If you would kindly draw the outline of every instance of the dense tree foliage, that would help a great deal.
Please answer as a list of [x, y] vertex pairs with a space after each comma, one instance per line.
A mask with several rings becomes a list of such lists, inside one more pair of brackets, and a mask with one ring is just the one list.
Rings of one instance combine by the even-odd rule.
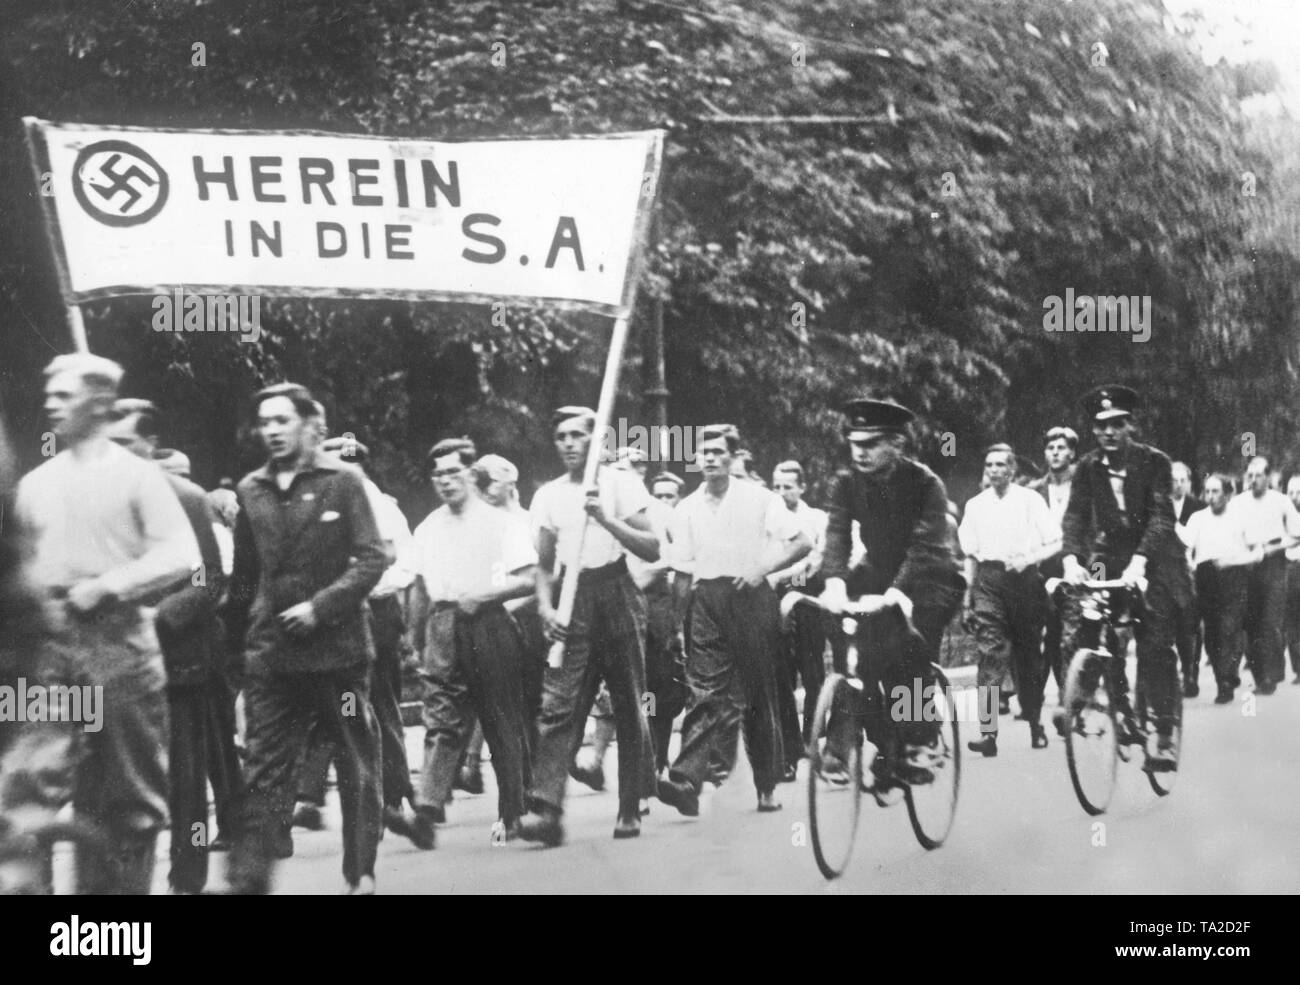
[[[1155, 443], [1202, 467], [1238, 464], [1241, 433], [1288, 453], [1300, 450], [1289, 396], [1297, 375], [1297, 135], [1293, 120], [1250, 121], [1241, 100], [1277, 84], [1266, 68], [1205, 67], [1188, 35], [1152, 0], [768, 0], [764, 2], [617, 0], [462, 2], [141, 0], [127, 8], [70, 0], [18, 6], [0, 52], [0, 102], [8, 111], [0, 153], [6, 175], [0, 307], [6, 404], [28, 455], [38, 446], [38, 366], [67, 344], [17, 117], [189, 126], [298, 127], [447, 138], [667, 128], [665, 175], [638, 322], [662, 304], [671, 424], [735, 421], [765, 466], [793, 454], [822, 474], [837, 460], [835, 402], [866, 390], [898, 397], [921, 411], [922, 455], [965, 490], [983, 444], [1004, 436], [1031, 451], [1043, 425], [1080, 422], [1076, 394], [1104, 378], [1133, 382], [1148, 394], [1144, 430]], [[133, 388], [173, 410], [171, 441], [192, 451], [205, 482], [248, 466], [252, 451], [235, 443], [246, 395], [260, 382], [289, 376], [314, 386], [331, 409], [335, 430], [354, 430], [377, 450], [380, 472], [414, 508], [424, 498], [419, 456], [440, 435], [468, 433], [537, 476], [553, 469], [541, 413], [556, 402], [595, 401], [607, 327], [601, 320], [519, 307], [500, 325], [475, 306], [283, 301], [273, 306], [261, 344], [148, 333], [144, 299], [121, 299], [87, 307], [92, 347], [127, 364]], [[1075, 294], [1151, 296], [1151, 339], [1044, 331], [1044, 298]], [[620, 414], [645, 420], [635, 359], [625, 375]], [[194, 43], [206, 45], [206, 65], [191, 63]]]

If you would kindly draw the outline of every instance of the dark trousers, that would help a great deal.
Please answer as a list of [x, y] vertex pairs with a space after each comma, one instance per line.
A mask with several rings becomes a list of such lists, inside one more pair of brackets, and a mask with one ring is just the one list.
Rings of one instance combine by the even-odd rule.
[[1286, 559], [1278, 553], [1246, 568], [1246, 601], [1243, 627], [1246, 637], [1248, 663], [1257, 686], [1262, 683], [1277, 683], [1285, 677], [1283, 628], [1286, 591]]
[[1047, 670], [1041, 647], [1046, 604], [1042, 577], [1033, 569], [1014, 573], [993, 565], [980, 564], [977, 570], [972, 592], [972, 606], [979, 657], [977, 684], [982, 688], [1001, 687], [1010, 669], [1017, 683], [1022, 715], [1033, 725], [1039, 723]]
[[1287, 561], [1287, 588], [1285, 610], [1285, 635], [1287, 648], [1289, 652], [1292, 672], [1300, 679], [1300, 561]]
[[218, 835], [227, 839], [233, 838], [238, 826], [244, 788], [242, 763], [235, 742], [237, 728], [235, 707], [238, 688], [235, 683], [233, 670], [221, 670], [213, 674], [206, 683], [210, 721], [207, 748], [207, 764], [208, 780], [212, 789]]
[[1176, 600], [1175, 613], [1175, 644], [1179, 659], [1183, 680], [1187, 682], [1195, 682], [1198, 676], [1202, 643], [1195, 592], [1194, 591]]
[[646, 593], [647, 614], [646, 635], [646, 708], [653, 745], [655, 773], [668, 766], [668, 752], [674, 720], [685, 708], [687, 690], [680, 627], [675, 619], [672, 593], [668, 586], [655, 584]]
[[471, 730], [467, 725], [470, 714], [476, 714], [492, 752], [492, 765], [497, 779], [499, 816], [508, 826], [520, 816], [529, 767], [521, 667], [522, 649], [516, 625], [500, 604], [486, 606], [471, 617], [457, 611], [454, 605], [439, 605], [429, 614], [421, 675], [423, 689], [425, 737], [423, 762], [415, 802], [419, 809], [440, 808], [450, 799], [454, 780]]
[[338, 745], [339, 790], [343, 817], [343, 875], [348, 884], [356, 884], [362, 876], [373, 876], [381, 825], [380, 747], [377, 723], [369, 701], [370, 664], [363, 662], [344, 668], [317, 673], [249, 674], [245, 687], [247, 722], [246, 790], [241, 827], [230, 861], [232, 886], [242, 891], [266, 891], [272, 868], [291, 822], [299, 768], [312, 725], [319, 722]]
[[[785, 756], [788, 762], [795, 763], [807, 745], [815, 708], [825, 675], [825, 650], [828, 636], [825, 613], [809, 605], [796, 605], [790, 613], [789, 625], [782, 635], [780, 651], [781, 663], [778, 679], [781, 721]], [[797, 682], [801, 676], [804, 688], [801, 727], [795, 694]]]
[[[1175, 607], [1191, 590], [1185, 566], [1173, 570], [1173, 564], [1182, 564], [1181, 559], [1167, 562], [1171, 570], [1151, 572], [1145, 600], [1145, 613], [1135, 632], [1138, 667], [1138, 687], [1146, 695], [1158, 728], [1171, 728], [1179, 683], [1179, 669], [1175, 643]], [[1064, 646], [1071, 659], [1079, 647], [1096, 645], [1096, 624], [1081, 625], [1080, 610], [1076, 601], [1068, 599], [1064, 607], [1066, 628]], [[1116, 678], [1121, 701], [1127, 701], [1127, 678], [1123, 672], [1124, 652], [1117, 645], [1114, 650], [1117, 671]], [[1123, 570], [1125, 565], [1112, 560], [1106, 570]]]
[[1210, 561], [1197, 566], [1195, 574], [1198, 610], [1203, 628], [1206, 651], [1213, 670], [1218, 688], [1222, 690], [1234, 690], [1240, 683], [1239, 671], [1241, 659], [1240, 638], [1246, 596], [1246, 571], [1239, 567], [1217, 568]]
[[[167, 692], [171, 725], [169, 759], [169, 805], [171, 823], [169, 884], [180, 892], [199, 893], [205, 888], [208, 877], [208, 787], [211, 764], [221, 758], [220, 747], [221, 712], [217, 705], [224, 699], [222, 688], [201, 684], [169, 687]], [[238, 810], [238, 800], [242, 793], [242, 778], [227, 778], [223, 808], [233, 814]], [[228, 816], [218, 824], [228, 838], [236, 829], [234, 817]], [[232, 734], [229, 738], [233, 753]]]
[[[380, 733], [383, 800], [385, 806], [400, 807], [404, 800], [414, 800], [400, 709], [402, 668], [401, 644], [405, 628], [400, 601], [394, 596], [370, 600], [371, 626], [376, 652], [376, 660], [371, 666], [370, 699]], [[328, 731], [321, 723], [313, 728], [305, 754], [298, 790], [298, 800], [319, 805], [324, 805], [329, 766], [337, 757], [337, 747], [328, 737]]]
[[669, 773], [673, 778], [691, 783], [697, 789], [711, 774], [711, 755], [717, 747], [729, 753], [725, 768], [734, 762], [735, 746], [725, 746], [741, 722], [758, 793], [772, 792], [785, 764], [777, 698], [778, 644], [780, 633], [779, 604], [775, 592], [765, 583], [755, 588], [734, 588], [729, 577], [698, 582], [693, 588], [687, 618], [687, 680], [691, 696], [683, 726], [681, 750]]
[[644, 713], [646, 600], [621, 563], [581, 573], [562, 666], [545, 668], [541, 714], [538, 720], [538, 746], [529, 798], [532, 806], [562, 811], [568, 771], [600, 681], [604, 680], [611, 699], [617, 732], [620, 816], [638, 817], [640, 797], [648, 793], [646, 768], [650, 731]]

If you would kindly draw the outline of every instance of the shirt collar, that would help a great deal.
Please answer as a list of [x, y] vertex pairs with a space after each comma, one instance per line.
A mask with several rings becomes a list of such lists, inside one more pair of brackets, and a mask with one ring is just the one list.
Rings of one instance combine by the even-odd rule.
[[[343, 470], [345, 464], [330, 456], [322, 454], [318, 449], [313, 448], [294, 474], [305, 474], [316, 471], [338, 472]], [[271, 485], [275, 485], [279, 470], [273, 468], [269, 459], [264, 465], [252, 473], [252, 477], [256, 480]]]

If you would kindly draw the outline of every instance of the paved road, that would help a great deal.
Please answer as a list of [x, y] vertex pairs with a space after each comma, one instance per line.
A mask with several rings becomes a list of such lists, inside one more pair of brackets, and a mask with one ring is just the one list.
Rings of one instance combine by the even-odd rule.
[[[995, 760], [966, 755], [961, 799], [954, 831], [945, 847], [930, 853], [916, 845], [903, 805], [883, 811], [865, 797], [855, 856], [846, 877], [827, 884], [816, 870], [806, 834], [805, 782], [779, 787], [785, 810], [759, 816], [743, 755], [731, 780], [719, 789], [706, 786], [700, 818], [687, 819], [654, 800], [639, 840], [616, 842], [611, 839], [617, 797], [570, 784], [566, 846], [549, 850], [517, 842], [494, 847], [489, 840], [496, 795], [456, 795], [435, 851], [424, 853], [390, 833], [381, 844], [376, 880], [381, 893], [603, 892], [908, 893], [1294, 893], [1300, 890], [1300, 778], [1300, 687], [1287, 683], [1273, 696], [1247, 700], [1248, 683], [1234, 705], [1214, 707], [1208, 670], [1202, 680], [1203, 696], [1187, 704], [1183, 764], [1173, 796], [1158, 801], [1136, 765], [1121, 766], [1121, 781], [1108, 814], [1095, 820], [1081, 812], [1068, 781], [1063, 744], [1052, 732], [1048, 750], [1032, 751], [1025, 723], [1002, 718], [1001, 754]], [[331, 793], [327, 832], [295, 832], [296, 854], [278, 870], [277, 893], [333, 893], [341, 889], [338, 799]], [[419, 762], [420, 731], [407, 730], [414, 762]], [[219, 886], [225, 861], [217, 856], [213, 882]], [[616, 754], [611, 750], [606, 768], [612, 785]], [[159, 889], [165, 891], [165, 863], [159, 866]]]

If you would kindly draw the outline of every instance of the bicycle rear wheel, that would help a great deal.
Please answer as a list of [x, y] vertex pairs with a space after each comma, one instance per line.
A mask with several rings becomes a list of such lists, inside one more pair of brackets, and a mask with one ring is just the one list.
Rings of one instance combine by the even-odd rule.
[[818, 868], [826, 879], [836, 879], [848, 867], [860, 815], [862, 784], [862, 758], [863, 742], [862, 693], [846, 677], [832, 672], [826, 679], [820, 692], [810, 731], [808, 783], [809, 812], [813, 851]]
[[955, 818], [960, 782], [960, 738], [956, 710], [948, 680], [939, 667], [932, 665], [935, 675], [935, 687], [939, 689], [935, 695], [933, 707], [939, 718], [939, 730], [925, 766], [934, 775], [931, 783], [906, 785], [906, 796], [909, 819], [918, 842], [929, 851], [940, 847], [947, 838]]
[[1085, 812], [1091, 815], [1101, 814], [1107, 809], [1116, 783], [1118, 748], [1117, 717], [1106, 657], [1094, 650], [1080, 649], [1073, 657], [1067, 670], [1063, 703], [1067, 717], [1066, 748], [1070, 777], [1076, 795]]

